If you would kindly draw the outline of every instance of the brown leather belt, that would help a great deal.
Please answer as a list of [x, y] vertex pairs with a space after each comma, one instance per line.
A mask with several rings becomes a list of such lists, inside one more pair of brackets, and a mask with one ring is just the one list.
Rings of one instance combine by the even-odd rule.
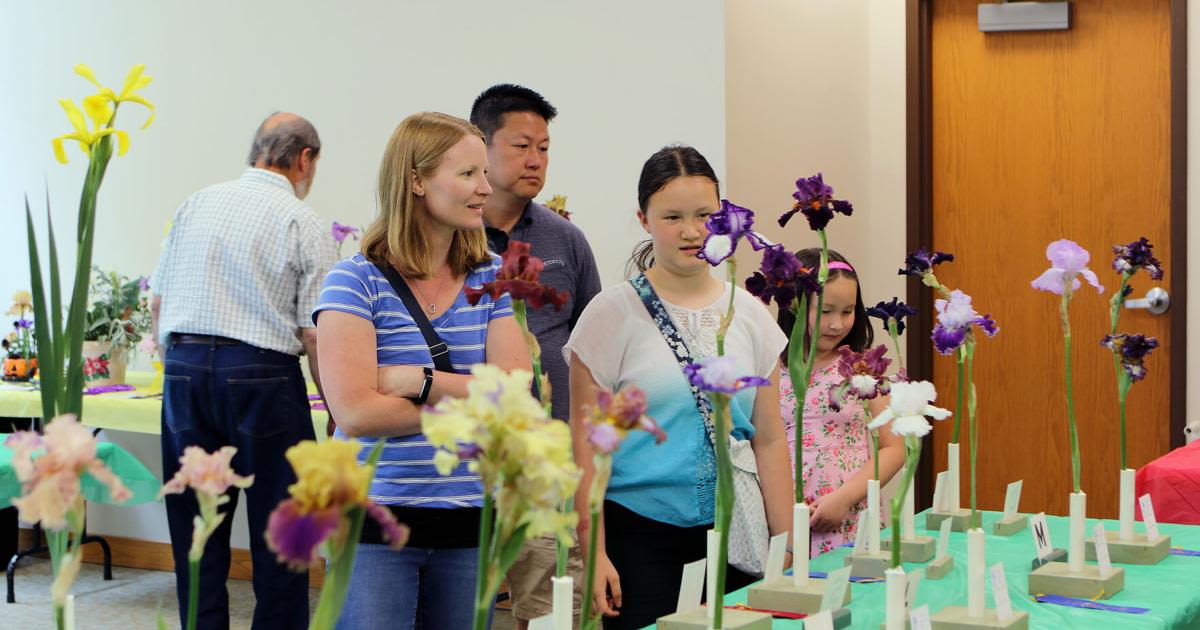
[[197, 344], [223, 346], [243, 345], [243, 342], [230, 338], [220, 336], [172, 333], [171, 337], [172, 343], [187, 344]]

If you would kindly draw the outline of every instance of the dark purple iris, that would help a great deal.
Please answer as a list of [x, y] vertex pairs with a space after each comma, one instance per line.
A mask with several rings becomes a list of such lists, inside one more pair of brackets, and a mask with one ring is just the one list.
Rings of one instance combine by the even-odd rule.
[[931, 254], [922, 248], [909, 254], [905, 260], [905, 267], [898, 271], [898, 275], [907, 275], [915, 277], [920, 277], [927, 273], [931, 272], [933, 267], [943, 262], [950, 262], [954, 261], [954, 255], [936, 251]]
[[815, 231], [823, 231], [833, 218], [835, 212], [850, 216], [854, 210], [851, 202], [833, 199], [833, 189], [824, 183], [822, 173], [810, 177], [797, 179], [796, 190], [792, 195], [795, 200], [794, 207], [779, 218], [780, 227], [784, 227], [796, 212], [802, 212], [808, 220], [810, 228]]
[[1116, 255], [1112, 264], [1113, 269], [1122, 273], [1134, 274], [1138, 270], [1144, 268], [1155, 281], [1163, 278], [1163, 269], [1161, 263], [1153, 255], [1153, 248], [1150, 242], [1144, 236], [1126, 245], [1113, 246], [1113, 250]]
[[1159, 343], [1155, 337], [1146, 337], [1141, 334], [1123, 334], [1107, 335], [1101, 340], [1101, 344], [1117, 353], [1124, 368], [1132, 381], [1136, 382], [1143, 379], [1147, 373], [1143, 362], [1151, 351], [1158, 347]]
[[787, 251], [781, 244], [765, 248], [760, 270], [745, 280], [745, 289], [768, 305], [773, 299], [781, 309], [790, 309], [791, 305], [800, 295], [820, 293], [821, 288], [817, 279], [816, 270], [809, 270], [804, 268], [794, 254]]
[[732, 203], [727, 200], [721, 200], [720, 210], [710, 215], [706, 223], [709, 233], [700, 252], [696, 256], [715, 266], [732, 256], [739, 241], [744, 238], [749, 241], [755, 252], [773, 244], [760, 234], [751, 229], [754, 222], [754, 213], [750, 210]]
[[905, 328], [904, 318], [908, 316], [914, 316], [918, 311], [904, 303], [899, 301], [898, 297], [894, 297], [890, 302], [880, 302], [875, 306], [866, 309], [866, 314], [871, 317], [875, 317], [881, 319], [886, 330], [889, 320], [895, 321], [897, 333], [900, 334], [904, 332]]

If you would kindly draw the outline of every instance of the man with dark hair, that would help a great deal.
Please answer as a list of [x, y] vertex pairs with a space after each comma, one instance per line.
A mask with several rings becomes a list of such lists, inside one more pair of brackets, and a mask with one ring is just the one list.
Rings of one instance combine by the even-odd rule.
[[[549, 157], [548, 123], [556, 117], [557, 111], [543, 96], [528, 88], [511, 84], [499, 84], [485, 90], [475, 101], [469, 119], [485, 133], [489, 166], [487, 177], [493, 189], [483, 209], [490, 249], [502, 255], [511, 239], [531, 243], [531, 254], [545, 261], [541, 282], [570, 295], [560, 312], [549, 305], [528, 311], [528, 325], [541, 346], [542, 367], [551, 382], [552, 417], [567, 420], [570, 412], [568, 370], [561, 351], [581, 313], [601, 287], [595, 259], [582, 231], [562, 216], [533, 200], [544, 186]], [[555, 540], [551, 537], [529, 540], [507, 575], [517, 628], [523, 630], [529, 620], [551, 612], [551, 579], [555, 570]], [[577, 543], [569, 553], [568, 570], [576, 579], [575, 612], [578, 617], [582, 585], [582, 564]]]
[[[248, 168], [239, 179], [211, 186], [191, 195], [177, 210], [151, 282], [154, 335], [165, 364], [162, 433], [163, 479], [170, 479], [178, 471], [185, 448], [195, 445], [210, 453], [228, 445], [237, 449], [231, 464], [238, 474], [255, 476], [246, 494], [255, 597], [253, 629], [308, 627], [308, 573], [294, 573], [278, 562], [263, 540], [269, 516], [296, 478], [284, 454], [290, 446], [315, 437], [299, 355], [306, 352], [313, 377], [318, 384], [316, 333], [311, 317], [324, 277], [337, 258], [334, 243], [326, 225], [304, 201], [314, 179], [321, 143], [311, 123], [295, 114], [277, 113], [267, 118], [256, 132]], [[224, 630], [230, 626], [226, 583], [230, 562], [230, 532], [239, 493], [232, 488], [223, 521], [207, 543], [199, 574], [198, 628]], [[192, 491], [165, 496], [176, 576], [181, 623], [186, 625], [189, 587], [188, 556], [198, 506]]]

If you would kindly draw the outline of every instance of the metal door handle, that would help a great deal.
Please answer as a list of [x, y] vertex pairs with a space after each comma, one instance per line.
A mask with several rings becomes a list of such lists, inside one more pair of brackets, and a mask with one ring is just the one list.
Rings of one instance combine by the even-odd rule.
[[1136, 299], [1126, 300], [1125, 305], [1126, 309], [1145, 309], [1155, 315], [1160, 315], [1166, 312], [1170, 306], [1170, 297], [1168, 292], [1164, 289], [1156, 287], [1149, 290], [1144, 298]]

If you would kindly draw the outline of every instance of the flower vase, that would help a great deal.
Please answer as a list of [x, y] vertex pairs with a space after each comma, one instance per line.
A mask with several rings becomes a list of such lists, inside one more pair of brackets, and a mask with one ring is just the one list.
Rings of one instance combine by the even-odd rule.
[[[1116, 563], [1145, 565], [1158, 563], [1169, 555], [1171, 543], [1170, 536], [1160, 536], [1152, 541], [1145, 533], [1139, 534], [1134, 531], [1135, 469], [1122, 469], [1120, 473], [1119, 519], [1120, 527], [1118, 532], [1105, 531], [1111, 561]], [[1093, 538], [1086, 541], [1086, 558], [1091, 561], [1096, 559], [1095, 543]]]
[[1070, 533], [1067, 562], [1048, 562], [1032, 570], [1029, 575], [1028, 588], [1031, 595], [1049, 594], [1088, 599], [1108, 599], [1124, 588], [1125, 570], [1120, 567], [1112, 567], [1106, 571], [1097, 565], [1085, 563], [1086, 493], [1077, 492], [1070, 495]]
[[110, 341], [84, 341], [82, 351], [84, 382], [85, 388], [125, 384], [126, 358], [124, 350], [119, 347], [114, 348]]
[[[710, 630], [714, 627], [713, 602], [719, 600], [716, 590], [715, 568], [719, 553], [719, 542], [720, 532], [714, 529], [707, 532], [707, 551], [706, 606], [685, 612], [678, 612], [658, 618], [655, 626], [656, 630]], [[768, 614], [731, 608], [723, 611], [722, 628], [730, 630], [770, 630], [772, 626], [772, 617]]]
[[942, 521], [948, 519], [952, 520], [952, 531], [961, 532], [967, 531], [971, 514], [970, 510], [961, 508], [960, 490], [961, 486], [960, 473], [960, 451], [958, 443], [950, 442], [947, 446], [947, 466], [945, 487], [940, 506], [936, 505], [925, 515], [926, 530], [939, 530]]
[[[901, 558], [903, 562], [924, 563], [932, 559], [936, 551], [936, 539], [930, 536], [918, 536], [915, 532], [915, 484], [910, 483], [902, 503], [901, 520]], [[881, 541], [883, 551], [890, 551], [892, 541], [890, 535]], [[907, 469], [903, 466], [900, 472], [901, 477], [906, 474]]]
[[38, 361], [36, 357], [31, 357], [27, 360], [22, 357], [9, 357], [4, 359], [3, 364], [3, 373], [2, 380], [12, 382], [21, 382], [28, 381], [35, 375], [38, 365]]
[[1003, 628], [1023, 630], [1029, 628], [1029, 614], [1023, 611], [1015, 611], [1006, 619], [1000, 619], [996, 609], [986, 607], [986, 574], [985, 535], [983, 529], [972, 529], [967, 532], [967, 606], [947, 606], [932, 616], [932, 627], [940, 630], [974, 628]]

